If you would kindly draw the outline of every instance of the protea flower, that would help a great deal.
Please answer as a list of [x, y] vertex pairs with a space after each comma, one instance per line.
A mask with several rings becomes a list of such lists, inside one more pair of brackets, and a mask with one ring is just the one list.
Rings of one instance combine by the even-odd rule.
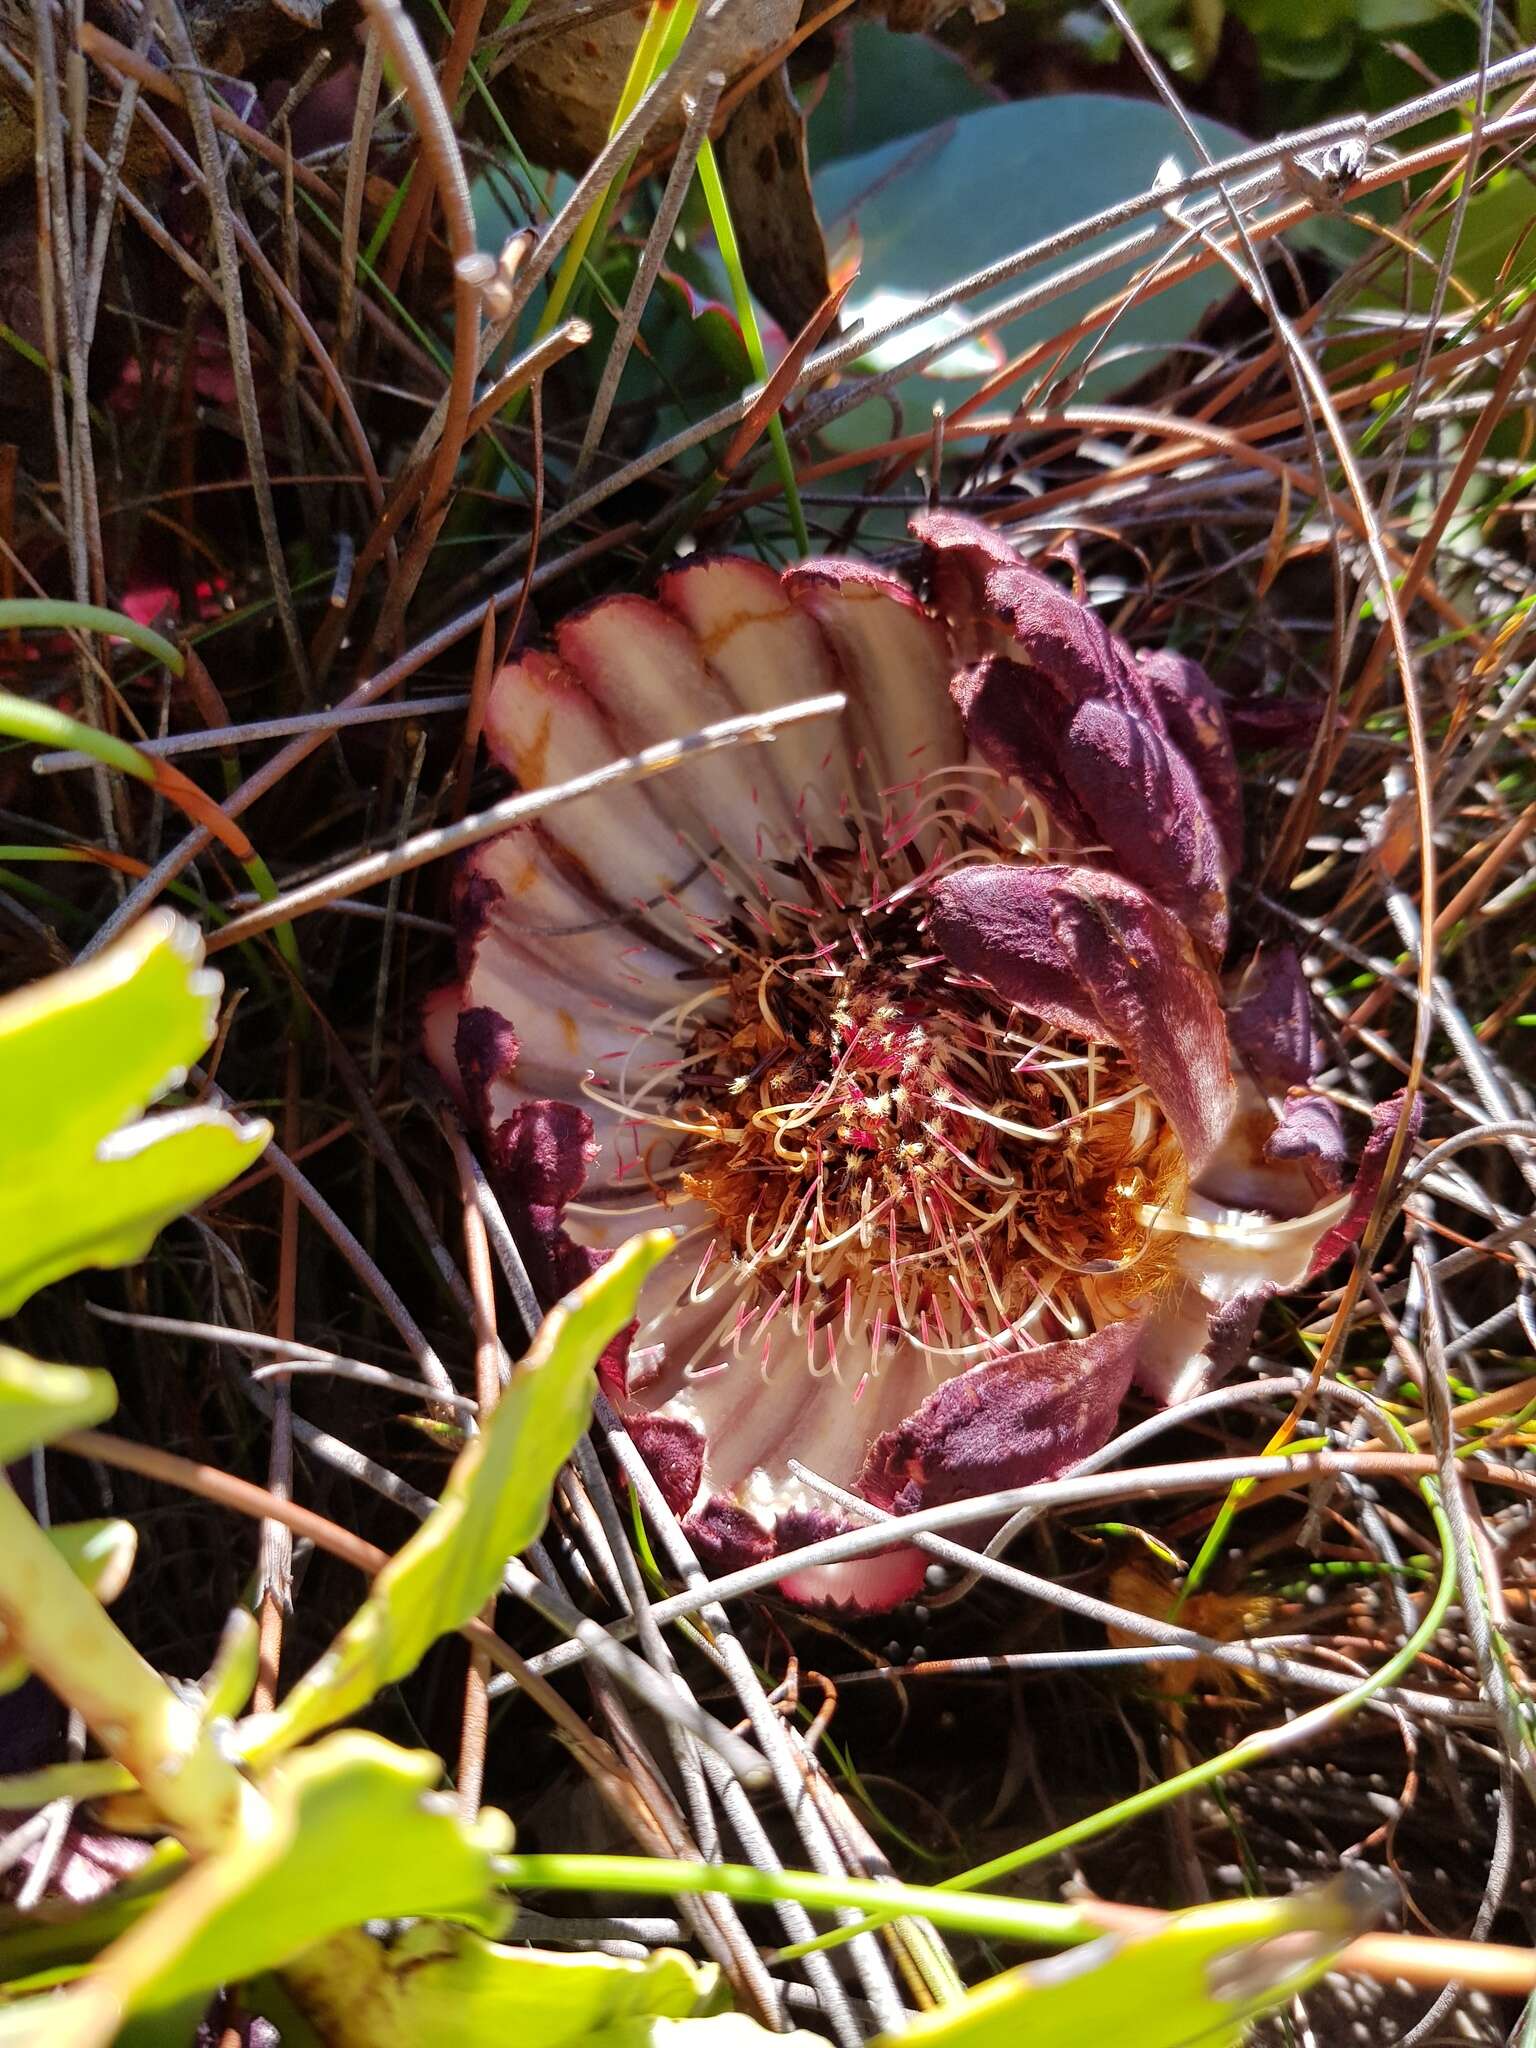
[[[788, 1459], [899, 1513], [1056, 1474], [1108, 1440], [1131, 1382], [1177, 1399], [1244, 1354], [1260, 1304], [1332, 1259], [1363, 1228], [1389, 1135], [1384, 1117], [1348, 1196], [1334, 1106], [1308, 1089], [1315, 1051], [1307, 992], [1292, 955], [1257, 956], [1224, 985], [1228, 879], [1241, 851], [1240, 783], [1216, 691], [1197, 664], [1173, 652], [1133, 653], [1085, 607], [975, 521], [938, 512], [915, 522], [927, 552], [929, 600], [866, 563], [825, 559], [778, 575], [744, 558], [695, 558], [663, 575], [655, 597], [612, 596], [558, 624], [552, 652], [528, 651], [496, 677], [485, 729], [495, 757], [527, 788], [740, 711], [842, 689], [845, 717], [560, 810], [479, 850], [461, 880], [462, 982], [432, 1003], [428, 1042], [476, 1116], [538, 1279], [554, 1291], [631, 1230], [669, 1223], [682, 1242], [654, 1279], [626, 1355], [603, 1366], [618, 1406], [702, 1555], [721, 1568], [799, 1546], [839, 1525]], [[788, 1575], [792, 1596], [880, 1609], [917, 1590], [924, 1560], [907, 1545], [868, 1561]]]

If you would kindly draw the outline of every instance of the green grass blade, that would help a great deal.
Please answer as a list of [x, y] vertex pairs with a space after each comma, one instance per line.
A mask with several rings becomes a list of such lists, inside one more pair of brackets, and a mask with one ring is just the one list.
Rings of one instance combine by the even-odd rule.
[[125, 615], [103, 607], [53, 598], [0, 600], [0, 630], [23, 629], [99, 633], [130, 642], [159, 661], [179, 678], [184, 674], [186, 662], [178, 649], [161, 635]]
[[[698, 173], [725, 269], [730, 280], [735, 310], [753, 372], [759, 383], [766, 383], [769, 372], [763, 344], [712, 142], [706, 137], [699, 156]], [[792, 461], [781, 420], [776, 413], [767, 426], [797, 548], [803, 558], [811, 553], [811, 546]]]

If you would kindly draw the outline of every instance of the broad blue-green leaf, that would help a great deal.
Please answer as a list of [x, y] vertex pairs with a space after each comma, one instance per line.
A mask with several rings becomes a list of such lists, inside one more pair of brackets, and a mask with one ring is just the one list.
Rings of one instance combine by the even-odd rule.
[[[880, 325], [963, 275], [1150, 188], [1169, 158], [1187, 173], [1196, 167], [1193, 148], [1172, 116], [1157, 103], [1095, 94], [1067, 94], [981, 109], [855, 158], [832, 162], [817, 171], [813, 186], [835, 266], [858, 252], [861, 274], [843, 314]], [[952, 411], [1004, 360], [1065, 330], [1131, 277], [1129, 263], [941, 356], [928, 371], [899, 385], [909, 429], [924, 427], [936, 399]], [[1083, 390], [1099, 397], [1147, 373], [1167, 349], [1192, 333], [1205, 311], [1232, 289], [1230, 276], [1217, 266], [1123, 311]], [[922, 329], [874, 350], [870, 362], [888, 368], [1018, 289], [1112, 246], [1115, 236], [1098, 238], [1002, 289], [938, 316]], [[856, 448], [890, 433], [889, 408], [871, 404], [835, 423], [827, 438]], [[1217, 158], [1244, 146], [1243, 138], [1217, 123], [1196, 123], [1207, 146]], [[1078, 343], [1065, 363], [1082, 363], [1087, 344]], [[1047, 381], [1059, 379], [1066, 366], [1055, 366]]]
[[[1279, 2007], [1323, 1974], [1343, 1945], [1372, 1921], [1382, 1908], [1384, 1887], [1363, 1870], [1291, 1898], [1240, 1900], [1175, 1914], [1151, 1934], [1114, 1936], [993, 1977], [958, 2001], [918, 2016], [900, 2041], [915, 2048], [1091, 2048], [1237, 2048], [1252, 2020]], [[893, 2039], [876, 2048], [896, 2048]]]
[[503, 2048], [514, 2042], [529, 2048], [606, 2048], [609, 2027], [632, 2019], [677, 2018], [696, 2013], [714, 1988], [717, 1972], [673, 1951], [660, 1951], [642, 1963], [595, 1955], [566, 1955], [501, 1945], [449, 1925], [424, 1923], [408, 1930], [387, 1948], [358, 1930], [343, 1934], [300, 1956], [283, 1971], [285, 1986], [330, 2048], [422, 2048], [422, 2044], [453, 2041], [461, 2048]]
[[0, 1346], [0, 1464], [5, 1464], [73, 1430], [88, 1427], [112, 1414], [116, 1404], [116, 1390], [110, 1375], [103, 1371], [42, 1362], [8, 1347]]
[[[138, 1536], [134, 1526], [125, 1520], [111, 1518], [78, 1523], [51, 1525], [46, 1532], [49, 1542], [64, 1558], [72, 1570], [104, 1606], [110, 1604], [122, 1590], [132, 1569]], [[0, 1694], [16, 1688], [29, 1676], [25, 1659], [10, 1653], [8, 1632], [0, 1622]]]
[[814, 170], [836, 158], [853, 157], [1000, 100], [998, 92], [977, 82], [958, 57], [928, 36], [896, 32], [876, 22], [858, 22], [851, 27], [807, 125], [809, 157]]
[[383, 1687], [408, 1674], [438, 1637], [461, 1627], [496, 1593], [507, 1561], [537, 1539], [546, 1521], [554, 1480], [590, 1419], [597, 1361], [606, 1345], [633, 1316], [639, 1290], [647, 1274], [673, 1246], [669, 1232], [651, 1232], [629, 1240], [597, 1274], [565, 1298], [547, 1317], [524, 1360], [515, 1368], [488, 1426], [467, 1444], [454, 1464], [438, 1506], [377, 1577], [366, 1601], [325, 1654], [272, 1715], [243, 1723], [243, 1745], [251, 1758], [269, 1757], [317, 1729], [358, 1711]]
[[[1498, 174], [1470, 195], [1457, 242], [1453, 270], [1457, 282], [1481, 300], [1529, 284], [1536, 261], [1536, 244], [1531, 236], [1532, 198], [1529, 182], [1519, 169]], [[1448, 243], [1451, 217], [1449, 210], [1429, 226], [1420, 239], [1430, 261], [1413, 267], [1414, 304], [1427, 308], [1432, 300], [1436, 270]], [[1447, 302], [1447, 312], [1453, 316], [1465, 303], [1454, 290]]]
[[270, 1126], [203, 1109], [179, 1110], [148, 1121], [133, 1121], [154, 1098], [178, 1085], [212, 1038], [220, 978], [201, 967], [201, 941], [192, 926], [164, 911], [144, 918], [97, 958], [0, 999], [0, 1317], [11, 1313], [39, 1288], [82, 1267], [122, 1265], [142, 1256], [162, 1226], [235, 1178], [258, 1155], [270, 1136]]

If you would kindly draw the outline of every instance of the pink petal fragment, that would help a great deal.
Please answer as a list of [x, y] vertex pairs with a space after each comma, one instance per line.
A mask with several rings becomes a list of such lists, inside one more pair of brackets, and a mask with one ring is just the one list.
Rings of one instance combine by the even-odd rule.
[[559, 782], [620, 751], [612, 726], [602, 722], [579, 677], [570, 668], [541, 650], [531, 649], [496, 673], [486, 703], [484, 738], [490, 751], [507, 773], [528, 790]]
[[1241, 782], [1226, 717], [1216, 687], [1198, 662], [1170, 650], [1142, 651], [1136, 657], [1141, 674], [1153, 687], [1167, 732], [1195, 771], [1231, 870], [1240, 867], [1243, 851], [1243, 808]]
[[708, 1494], [683, 1520], [682, 1526], [708, 1574], [716, 1576], [766, 1561], [776, 1550], [775, 1538], [759, 1519], [722, 1493]]
[[[576, 1243], [565, 1229], [564, 1211], [584, 1185], [592, 1151], [592, 1121], [583, 1110], [563, 1101], [524, 1102], [482, 1139], [488, 1168], [504, 1213], [521, 1252], [536, 1296], [542, 1303], [553, 1303], [602, 1265], [608, 1254]], [[615, 1338], [598, 1364], [605, 1385], [620, 1380], [633, 1324]]]
[[1107, 847], [1117, 871], [1137, 882], [1219, 951], [1225, 941], [1226, 859], [1192, 768], [1156, 725], [1124, 705], [1096, 697], [1077, 703], [1046, 670], [995, 654], [962, 671], [950, 686], [970, 739], [990, 766], [1032, 788], [1080, 845]]
[[473, 919], [482, 954], [503, 947], [532, 958], [540, 968], [600, 1003], [647, 1020], [676, 1002], [678, 972], [698, 959], [690, 930], [674, 905], [658, 900], [644, 913], [632, 903], [620, 905], [585, 881], [566, 851], [538, 828], [515, 828], [472, 850], [457, 878], [454, 909], [458, 919]]
[[[1017, 646], [1008, 649], [1042, 672], [1074, 703], [1092, 697], [1116, 697], [1133, 686], [1130, 656], [1095, 613], [1075, 601], [1048, 576], [1023, 562], [1000, 536], [984, 524], [955, 512], [933, 512], [914, 517], [910, 527], [928, 550], [935, 604], [949, 623], [963, 658], [974, 659], [1011, 639]], [[1002, 629], [1003, 639], [985, 628], [989, 626]]]
[[985, 864], [952, 872], [935, 883], [929, 927], [933, 938], [957, 968], [990, 984], [1004, 998], [1049, 1024], [1119, 1046], [1149, 1085], [1179, 1138], [1195, 1177], [1225, 1137], [1235, 1106], [1224, 1021], [1214, 983], [1191, 959], [1179, 922], [1137, 886], [1117, 876], [1078, 866]]
[[[68, 1901], [71, 1905], [83, 1906], [105, 1897], [142, 1867], [153, 1851], [150, 1841], [106, 1833], [85, 1821], [71, 1820], [61, 1841], [45, 1853], [45, 1838], [37, 1839], [11, 1866], [10, 1883], [30, 1876], [44, 1853], [50, 1854], [50, 1874], [41, 1896], [56, 1908], [51, 1917], [45, 1904], [39, 1918], [59, 1917], [56, 1902]], [[20, 1814], [7, 1814], [7, 1825], [20, 1821]], [[8, 1747], [6, 1753], [8, 1766], [16, 1753]]]
[[520, 1048], [515, 1029], [505, 1016], [489, 1006], [477, 1005], [459, 1010], [452, 1047], [461, 1096], [476, 1124], [488, 1132], [494, 1124], [493, 1091], [498, 1083], [510, 1077], [516, 1066]]
[[[780, 1515], [771, 1535], [756, 1517], [723, 1494], [708, 1495], [683, 1521], [683, 1527], [706, 1569], [715, 1576], [749, 1567], [841, 1533], [852, 1524], [835, 1510], [797, 1508]], [[919, 1593], [929, 1560], [911, 1544], [899, 1545], [840, 1564], [809, 1565], [786, 1573], [778, 1585], [786, 1597], [808, 1607], [871, 1614], [889, 1611]]]
[[1001, 996], [1047, 1023], [1085, 1037], [1096, 1038], [1103, 1032], [1098, 1005], [1058, 932], [1055, 913], [1073, 869], [1052, 865], [1030, 868], [989, 864], [957, 869], [934, 883], [928, 931], [955, 967], [990, 984]]
[[591, 1121], [584, 1110], [565, 1102], [542, 1101], [523, 1104], [498, 1126], [493, 1136], [494, 1160], [500, 1173], [515, 1180], [526, 1205], [559, 1213], [579, 1194], [585, 1181], [591, 1142]]
[[1051, 1344], [975, 1367], [935, 1389], [909, 1418], [870, 1447], [858, 1490], [877, 1505], [903, 1512], [1028, 1484], [1060, 1473], [1109, 1440], [1133, 1376], [1141, 1333], [1139, 1322], [1115, 1323], [1089, 1336]]
[[[887, 1613], [920, 1593], [930, 1559], [912, 1544], [903, 1544], [839, 1564], [810, 1565], [786, 1575], [779, 1584], [787, 1597], [810, 1607], [841, 1609], [863, 1614]], [[790, 1548], [834, 1534], [849, 1525], [829, 1516], [813, 1521], [807, 1516], [799, 1518], [804, 1528], [790, 1533], [800, 1539], [780, 1544]]]
[[[1234, 744], [1252, 752], [1286, 749], [1297, 750], [1311, 749], [1322, 726], [1327, 703], [1321, 699], [1240, 700], [1228, 697], [1224, 705], [1224, 715]], [[1333, 731], [1338, 734], [1348, 729], [1348, 722], [1342, 714], [1335, 714]]]
[[[630, 743], [600, 709], [573, 668], [545, 653], [532, 649], [497, 674], [488, 699], [484, 738], [497, 761], [527, 790], [556, 785], [621, 757]], [[662, 819], [646, 790], [630, 784], [563, 804], [548, 818], [548, 843], [565, 851], [595, 895], [626, 907], [682, 887], [698, 866], [697, 854], [679, 844], [676, 828]], [[707, 915], [718, 913], [723, 903], [706, 882], [690, 882], [686, 901]]]
[[480, 945], [464, 992], [467, 1003], [497, 1010], [514, 1021], [519, 1047], [516, 1081], [525, 1092], [580, 1100], [584, 1078], [593, 1073], [602, 1084], [611, 1080], [628, 1054], [645, 1049], [647, 1026], [635, 1008], [612, 1001], [563, 972], [557, 948], [543, 951], [551, 965], [545, 968], [536, 949], [495, 935]]
[[[1372, 1214], [1380, 1190], [1387, 1156], [1404, 1112], [1404, 1094], [1400, 1091], [1372, 1111], [1372, 1131], [1363, 1149], [1357, 1174], [1351, 1190], [1348, 1210], [1341, 1221], [1321, 1237], [1313, 1253], [1307, 1276], [1309, 1280], [1322, 1272], [1332, 1261], [1359, 1241]], [[1409, 1152], [1422, 1124], [1423, 1098], [1416, 1096], [1409, 1114]]]
[[504, 1014], [480, 1005], [461, 1011], [452, 1044], [459, 1077], [459, 1094], [476, 1129], [480, 1146], [505, 1214], [524, 1257], [535, 1292], [545, 1302], [552, 1301], [587, 1277], [601, 1259], [571, 1242], [564, 1229], [564, 1210], [584, 1186], [594, 1150], [592, 1120], [582, 1109], [562, 1100], [521, 1101], [509, 1116], [496, 1121], [495, 1103], [522, 1058], [518, 1034]]
[[462, 1100], [462, 1084], [455, 1056], [455, 1037], [460, 1009], [464, 999], [464, 991], [459, 983], [450, 983], [429, 992], [423, 1000], [421, 1011], [421, 1032], [423, 1048], [432, 1068], [455, 1097]]
[[692, 1509], [702, 1480], [705, 1451], [703, 1435], [682, 1418], [651, 1415], [629, 1408], [624, 1413], [625, 1426], [673, 1513], [682, 1518]]
[[1263, 1310], [1276, 1291], [1266, 1283], [1260, 1283], [1219, 1304], [1212, 1313], [1205, 1355], [1209, 1368], [1209, 1376], [1205, 1384], [1214, 1384], [1247, 1362]]

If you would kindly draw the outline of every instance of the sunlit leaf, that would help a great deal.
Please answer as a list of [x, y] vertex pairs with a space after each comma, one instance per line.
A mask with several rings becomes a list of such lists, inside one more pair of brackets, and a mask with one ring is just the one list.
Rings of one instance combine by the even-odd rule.
[[[924, 300], [954, 280], [1149, 188], [1169, 158], [1186, 172], [1197, 167], [1194, 149], [1173, 116], [1154, 102], [1093, 94], [1063, 94], [983, 108], [817, 169], [813, 186], [838, 274], [857, 254], [861, 278], [843, 311], [847, 323], [863, 315], [870, 326]], [[953, 411], [1000, 361], [1062, 332], [1127, 281], [1133, 266], [1126, 264], [962, 344], [898, 387], [910, 423], [924, 424], [936, 399]], [[1145, 376], [1167, 349], [1191, 334], [1205, 311], [1232, 289], [1229, 276], [1217, 267], [1131, 304], [1120, 316], [1086, 383], [1088, 394], [1099, 396]], [[923, 330], [875, 347], [867, 360], [890, 368], [1025, 284], [1038, 285], [1056, 270], [1108, 249], [1117, 237], [1096, 237], [1021, 279], [932, 319]], [[872, 403], [833, 425], [828, 438], [854, 448], [891, 432], [889, 407]], [[1197, 125], [1207, 147], [1218, 157], [1245, 146], [1235, 131], [1202, 119]], [[1086, 341], [1056, 363], [1053, 350], [1034, 373], [1050, 386], [1086, 357]]]
[[1362, 1871], [1290, 1898], [1243, 1900], [1202, 1907], [1172, 1916], [1149, 1935], [1112, 1936], [991, 1978], [955, 2003], [919, 2015], [900, 2039], [914, 2048], [1039, 2048], [1085, 2048], [1085, 2044], [1114, 2044], [1114, 2048], [1237, 2048], [1251, 2020], [1282, 2005], [1325, 1973], [1341, 1947], [1373, 1920], [1383, 1904], [1381, 1883]]
[[[330, 1935], [373, 1918], [438, 1916], [495, 1932], [504, 1926], [509, 1910], [495, 1888], [493, 1858], [511, 1843], [510, 1822], [490, 1808], [466, 1824], [451, 1795], [439, 1791], [441, 1763], [429, 1753], [401, 1750], [369, 1734], [347, 1730], [272, 1766], [245, 1805], [240, 1826], [220, 1851], [193, 1863], [144, 1910], [142, 1897], [129, 1926], [96, 1958], [91, 1971], [51, 2004], [50, 2042], [61, 2048], [96, 2048], [112, 2039], [123, 2013], [173, 2012], [218, 1987], [282, 1965]], [[124, 1900], [119, 1894], [102, 1902], [102, 1924], [122, 1923]], [[180, 1854], [175, 1850], [163, 1854], [158, 1875]]]
[[810, 159], [814, 168], [834, 159], [861, 154], [954, 117], [997, 102], [998, 92], [979, 83], [958, 57], [928, 36], [894, 32], [873, 20], [854, 22], [808, 122]]
[[88, 1427], [112, 1414], [116, 1404], [116, 1390], [110, 1375], [102, 1371], [46, 1363], [0, 1345], [0, 1464], [8, 1463], [74, 1429]]
[[[94, 1802], [103, 1825], [126, 1828], [131, 1817], [136, 1828], [153, 1817], [153, 1809], [135, 1787], [133, 1776], [109, 1757], [44, 1766], [36, 1771], [0, 1778], [0, 1811], [28, 1811], [59, 1798]], [[248, 1701], [258, 1674], [259, 1630], [255, 1617], [244, 1608], [232, 1611], [220, 1641], [213, 1665], [203, 1682], [200, 1713], [205, 1721], [232, 1718]], [[0, 1953], [5, 1952], [6, 1930], [0, 1914]]]
[[[1495, 176], [1471, 194], [1461, 220], [1452, 272], [1459, 286], [1480, 301], [1516, 287], [1528, 287], [1536, 259], [1536, 233], [1533, 229], [1530, 186], [1520, 171], [1514, 169]], [[1450, 240], [1450, 212], [1429, 224], [1420, 240], [1429, 260], [1412, 268], [1414, 305], [1423, 308], [1431, 304], [1438, 268]], [[1461, 303], [1460, 294], [1453, 290], [1447, 308], [1453, 313]]]
[[605, 2030], [596, 2039], [592, 2048], [827, 2048], [822, 2036], [798, 2029], [773, 2035], [748, 2015], [736, 2012], [724, 2012], [692, 2019], [677, 2020], [659, 2018], [648, 2021], [627, 2020]]
[[[715, 1984], [716, 1971], [665, 1949], [641, 1963], [597, 1955], [565, 1955], [500, 1945], [450, 1925], [422, 1923], [386, 1947], [358, 1930], [341, 1935], [301, 1956], [283, 1972], [287, 1988], [330, 2048], [418, 2048], [418, 2044], [452, 2041], [466, 2048], [499, 2048], [516, 2041], [534, 2048], [607, 2048], [610, 2027], [627, 2020], [685, 2016], [696, 2012]], [[697, 2048], [711, 2048], [702, 2035]]]
[[[104, 1519], [79, 1523], [52, 1525], [46, 1532], [49, 1541], [63, 1557], [77, 1577], [104, 1606], [111, 1603], [122, 1590], [132, 1569], [138, 1537], [133, 1524], [120, 1519]], [[8, 1632], [0, 1621], [0, 1694], [13, 1689], [25, 1681], [29, 1670], [24, 1659], [11, 1653]]]
[[454, 1464], [438, 1506], [378, 1576], [365, 1602], [319, 1662], [303, 1677], [273, 1715], [243, 1724], [243, 1744], [249, 1758], [270, 1756], [317, 1729], [361, 1709], [379, 1689], [408, 1674], [438, 1637], [461, 1627], [495, 1594], [507, 1561], [535, 1540], [544, 1526], [555, 1478], [590, 1420], [597, 1360], [612, 1337], [632, 1318], [642, 1281], [674, 1242], [666, 1231], [632, 1238], [603, 1268], [550, 1312], [523, 1361], [516, 1367], [487, 1428], [468, 1443]]
[[260, 1648], [260, 1630], [255, 1617], [247, 1608], [236, 1608], [230, 1613], [221, 1636], [213, 1664], [203, 1682], [203, 1711], [208, 1720], [232, 1718], [246, 1705], [255, 1686], [259, 1670]]
[[58, 2000], [47, 1996], [23, 1999], [13, 2004], [0, 2007], [0, 2048], [45, 2048], [54, 2038], [50, 2030], [57, 2017]]
[[159, 1819], [191, 1846], [206, 1853], [223, 1846], [239, 1823], [252, 1792], [192, 1704], [151, 1666], [104, 1612], [10, 1487], [0, 1484], [0, 1618], [13, 1652], [82, 1718], [96, 1739], [145, 1791]]
[[37, 1289], [84, 1266], [123, 1264], [142, 1256], [162, 1226], [232, 1180], [259, 1154], [271, 1128], [208, 1109], [182, 1109], [148, 1121], [133, 1121], [150, 1101], [178, 1084], [212, 1038], [220, 979], [201, 968], [201, 941], [189, 924], [158, 911], [134, 926], [99, 957], [0, 999], [0, 1315], [10, 1314]]

